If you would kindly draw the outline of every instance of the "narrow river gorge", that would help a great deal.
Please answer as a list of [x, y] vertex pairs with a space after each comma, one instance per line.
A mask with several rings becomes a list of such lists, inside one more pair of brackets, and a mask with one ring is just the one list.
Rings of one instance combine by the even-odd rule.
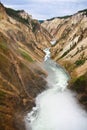
[[29, 112], [25, 118], [26, 128], [28, 130], [87, 130], [87, 114], [80, 106], [75, 98], [76, 94], [67, 89], [68, 82], [70, 78], [67, 72], [59, 65], [50, 59], [50, 48], [48, 48], [43, 51], [46, 53], [46, 54], [44, 62], [44, 67], [48, 73], [47, 82], [47, 89], [36, 97], [36, 107], [33, 107], [32, 111], [30, 113]]

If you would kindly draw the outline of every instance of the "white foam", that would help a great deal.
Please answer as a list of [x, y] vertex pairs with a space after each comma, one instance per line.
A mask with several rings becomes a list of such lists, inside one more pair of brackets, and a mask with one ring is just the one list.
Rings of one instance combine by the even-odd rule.
[[50, 45], [55, 45], [56, 44], [56, 40], [52, 40], [50, 43], [52, 44]]
[[47, 70], [48, 74], [47, 80], [48, 84], [48, 89], [37, 96], [36, 101], [36, 108], [33, 108], [32, 112], [28, 114], [25, 121], [26, 121], [26, 126], [27, 130], [64, 130], [87, 130], [87, 115], [85, 111], [79, 106], [75, 98], [75, 94], [71, 93], [66, 87], [67, 86], [67, 82], [69, 79], [69, 78], [66, 72], [58, 65], [54, 62], [52, 61], [48, 58], [44, 65], [46, 70]]
[[45, 61], [49, 59], [50, 59], [50, 48], [47, 48], [43, 50], [46, 54], [44, 58], [44, 62]]

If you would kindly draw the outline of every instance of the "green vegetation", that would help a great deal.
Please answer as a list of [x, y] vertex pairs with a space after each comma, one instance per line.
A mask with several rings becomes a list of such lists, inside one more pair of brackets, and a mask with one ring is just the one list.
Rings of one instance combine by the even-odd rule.
[[18, 12], [19, 14], [20, 10], [14, 10], [10, 8], [5, 8], [7, 14], [18, 21], [24, 24], [29, 24], [28, 19], [25, 19], [20, 16], [19, 16]]
[[10, 73], [10, 63], [8, 59], [2, 55], [0, 55], [0, 72], [4, 75], [5, 75], [6, 78], [11, 79], [12, 77], [12, 73]]
[[79, 66], [80, 66], [84, 64], [87, 58], [85, 57], [85, 53], [84, 52], [80, 55], [79, 59], [75, 62], [76, 67]]
[[29, 62], [33, 62], [33, 60], [26, 51], [22, 50], [20, 50], [20, 52], [23, 58], [29, 61]]
[[80, 59], [76, 61], [75, 64], [76, 66], [80, 66], [84, 64], [85, 63], [85, 59]]
[[79, 13], [83, 12], [87, 12], [87, 9], [82, 10], [78, 11]]
[[7, 44], [4, 42], [0, 42], [0, 49], [4, 50], [2, 51], [7, 51], [8, 49]]
[[7, 55], [8, 57], [9, 53], [8, 54], [9, 50], [7, 43], [3, 41], [1, 41], [0, 44], [0, 52]]
[[57, 17], [61, 19], [66, 19], [71, 17], [73, 15], [65, 15], [67, 16]]
[[72, 80], [72, 82], [71, 89], [77, 91], [75, 92], [81, 93], [86, 92], [87, 86], [87, 73], [77, 78]]
[[85, 10], [78, 11], [78, 13], [84, 13], [82, 14], [87, 16], [87, 9], [83, 9]]
[[50, 18], [52, 19], [47, 19], [47, 21], [50, 21], [56, 19], [54, 18], [65, 19], [69, 18], [73, 15], [65, 15], [67, 16], [56, 17]]

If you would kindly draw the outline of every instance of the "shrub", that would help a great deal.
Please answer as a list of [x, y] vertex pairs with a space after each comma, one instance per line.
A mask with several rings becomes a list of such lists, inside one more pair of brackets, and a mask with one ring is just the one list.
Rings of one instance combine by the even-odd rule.
[[85, 63], [85, 59], [80, 59], [76, 61], [75, 64], [76, 66], [80, 66], [84, 64]]
[[20, 14], [17, 14], [21, 11], [17, 10], [14, 10], [10, 8], [5, 8], [7, 14], [11, 17], [24, 24], [29, 24], [28, 19], [25, 19], [18, 15]]
[[81, 76], [80, 77], [73, 80], [72, 82], [71, 89], [77, 91], [75, 92], [81, 93], [85, 92], [87, 87], [87, 74], [85, 74]]

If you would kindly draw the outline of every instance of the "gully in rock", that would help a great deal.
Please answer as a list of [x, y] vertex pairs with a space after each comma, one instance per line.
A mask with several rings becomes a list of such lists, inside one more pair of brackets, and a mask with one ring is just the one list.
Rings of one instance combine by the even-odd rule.
[[48, 82], [48, 86], [47, 90], [46, 90], [37, 96], [36, 101], [36, 107], [34, 107], [30, 113], [29, 112], [25, 118], [26, 128], [28, 130], [32, 129], [30, 130], [87, 130], [87, 115], [85, 111], [79, 106], [75, 98], [75, 94], [68, 90], [67, 87], [69, 76], [65, 71], [65, 70], [58, 65], [53, 61], [50, 58], [50, 48], [48, 48], [43, 51], [46, 53], [44, 65], [45, 68], [48, 73], [47, 82]]

